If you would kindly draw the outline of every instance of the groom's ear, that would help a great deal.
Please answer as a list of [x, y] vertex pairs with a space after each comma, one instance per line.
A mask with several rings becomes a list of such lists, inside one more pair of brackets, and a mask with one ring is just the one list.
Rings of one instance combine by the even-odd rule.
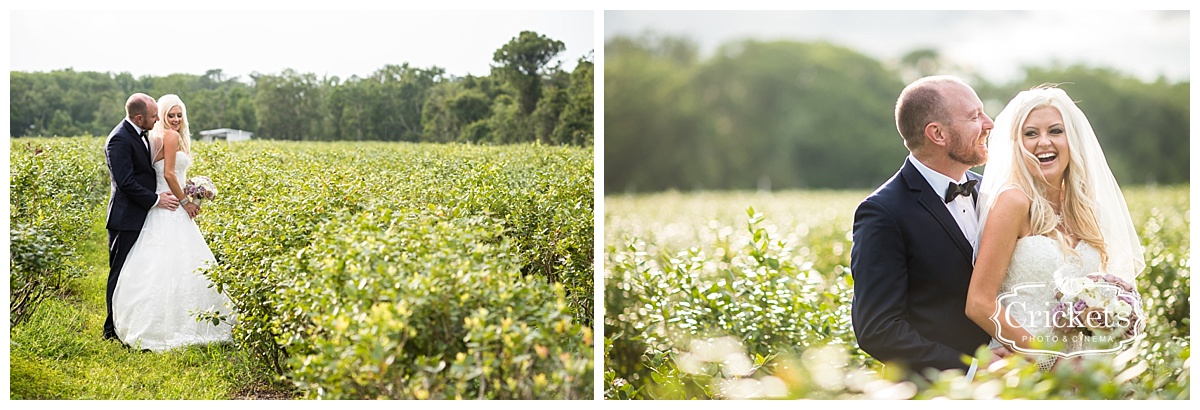
[[925, 125], [923, 136], [930, 142], [940, 146], [944, 146], [946, 138], [942, 132], [942, 125], [937, 122], [931, 122]]

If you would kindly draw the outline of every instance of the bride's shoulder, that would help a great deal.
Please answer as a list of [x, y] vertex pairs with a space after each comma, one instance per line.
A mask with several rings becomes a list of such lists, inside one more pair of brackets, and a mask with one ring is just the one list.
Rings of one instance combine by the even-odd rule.
[[169, 129], [165, 129], [162, 135], [162, 143], [164, 147], [178, 148], [180, 135], [177, 131]]
[[992, 212], [999, 212], [1009, 214], [1027, 215], [1032, 204], [1032, 200], [1026, 193], [1014, 186], [1006, 186], [997, 195], [995, 203]]
[[[1006, 196], [1023, 198], [1027, 202], [1032, 202], [1030, 195], [1022, 190], [1018, 185], [1010, 183], [999, 188], [997, 195], [998, 199]], [[1018, 198], [1010, 198], [1010, 200], [1014, 200]]]

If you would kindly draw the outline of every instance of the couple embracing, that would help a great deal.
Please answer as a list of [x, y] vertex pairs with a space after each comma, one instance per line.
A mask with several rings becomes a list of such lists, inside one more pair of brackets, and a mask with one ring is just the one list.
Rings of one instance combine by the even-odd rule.
[[162, 351], [182, 346], [231, 340], [231, 325], [225, 321], [215, 324], [196, 320], [197, 312], [212, 311], [229, 314], [229, 299], [216, 291], [201, 271], [215, 260], [193, 218], [200, 214], [200, 206], [184, 193], [183, 186], [191, 160], [190, 133], [184, 104], [175, 94], [168, 94], [156, 101], [146, 94], [131, 95], [126, 103], [126, 118], [113, 129], [105, 143], [105, 160], [110, 174], [111, 192], [106, 224], [108, 230], [110, 270], [106, 290], [107, 315], [103, 327], [103, 338], [117, 340], [130, 347], [143, 350]]
[[[883, 363], [909, 371], [909, 376], [929, 376], [929, 370], [961, 369], [971, 376], [980, 364], [969, 358], [982, 346], [990, 347], [993, 361], [1018, 354], [1046, 370], [1082, 355], [1112, 353], [1124, 346], [1144, 328], [1139, 297], [1131, 284], [1145, 265], [1142, 250], [1124, 200], [1087, 118], [1061, 88], [1043, 85], [1016, 95], [992, 122], [974, 90], [955, 76], [934, 76], [916, 80], [902, 91], [895, 107], [896, 125], [910, 153], [899, 172], [860, 203], [854, 216], [851, 270], [854, 281], [852, 322], [860, 348]], [[969, 169], [985, 164], [982, 177]]]

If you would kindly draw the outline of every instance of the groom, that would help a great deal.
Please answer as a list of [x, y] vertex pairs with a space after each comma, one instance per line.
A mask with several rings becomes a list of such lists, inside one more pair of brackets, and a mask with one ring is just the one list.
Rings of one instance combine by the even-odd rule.
[[965, 315], [965, 303], [973, 267], [973, 252], [978, 247], [977, 188], [981, 176], [968, 170], [987, 160], [986, 139], [994, 125], [983, 111], [983, 105], [973, 89], [954, 76], [932, 76], [910, 83], [900, 94], [895, 109], [897, 127], [910, 154], [899, 171], [858, 205], [854, 218], [851, 269], [854, 285], [851, 319], [860, 348], [881, 362], [921, 376], [928, 369], [942, 370], [955, 368], [969, 370], [964, 358], [974, 355], [977, 348], [988, 344], [990, 336]]
[[110, 132], [105, 147], [105, 160], [110, 175], [111, 193], [106, 222], [109, 239], [109, 254], [110, 268], [106, 291], [107, 314], [103, 328], [103, 339], [117, 339], [113, 321], [112, 298], [123, 263], [137, 239], [149, 210], [155, 205], [172, 211], [178, 207], [178, 201], [170, 191], [155, 195], [156, 180], [147, 133], [158, 120], [158, 108], [156, 102], [147, 94], [137, 93], [130, 96], [126, 103], [126, 118]]

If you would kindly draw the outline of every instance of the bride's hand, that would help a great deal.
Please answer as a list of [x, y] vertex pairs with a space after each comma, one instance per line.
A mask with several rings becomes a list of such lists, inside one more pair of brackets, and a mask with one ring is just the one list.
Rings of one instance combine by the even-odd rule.
[[1006, 358], [1015, 354], [1011, 350], [1004, 346], [1000, 346], [991, 350], [994, 356], [1001, 358]]
[[195, 217], [199, 215], [200, 211], [200, 207], [192, 203], [188, 203], [184, 205], [184, 208], [187, 212], [190, 218], [194, 219]]
[[1007, 358], [1013, 355], [1014, 353], [1006, 347], [1000, 346], [1001, 347], [992, 348], [991, 351], [992, 355], [989, 364], [994, 363], [997, 361]]

